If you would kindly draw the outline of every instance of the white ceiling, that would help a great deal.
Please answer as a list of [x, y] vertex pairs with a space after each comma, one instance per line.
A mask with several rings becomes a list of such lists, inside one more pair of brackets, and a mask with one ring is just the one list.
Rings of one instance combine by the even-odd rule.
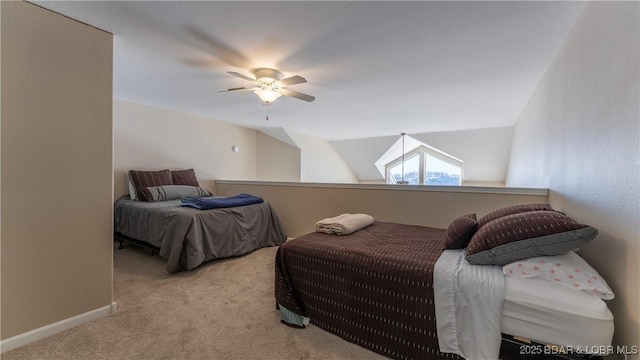
[[[103, 2], [99, 1], [61, 2], [34, 1], [39, 5], [114, 34], [114, 97], [197, 115], [252, 128], [284, 127], [329, 140], [355, 139], [396, 134], [459, 130], [513, 125], [571, 28], [583, 6], [581, 2], [395, 2], [391, 1], [363, 2], [306, 1], [302, 2], [181, 2]], [[217, 93], [219, 90], [252, 84], [225, 73], [229, 70], [251, 75], [249, 68], [270, 67], [279, 69], [285, 77], [298, 74], [306, 78], [309, 83], [294, 85], [290, 89], [317, 96], [313, 103], [284, 97], [272, 104], [269, 120], [265, 120], [266, 109], [252, 92]]]

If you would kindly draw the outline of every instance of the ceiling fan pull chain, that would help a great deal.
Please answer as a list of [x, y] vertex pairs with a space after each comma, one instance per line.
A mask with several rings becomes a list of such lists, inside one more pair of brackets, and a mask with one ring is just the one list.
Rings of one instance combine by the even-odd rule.
[[270, 102], [266, 102], [266, 121], [270, 120], [269, 119], [270, 107]]

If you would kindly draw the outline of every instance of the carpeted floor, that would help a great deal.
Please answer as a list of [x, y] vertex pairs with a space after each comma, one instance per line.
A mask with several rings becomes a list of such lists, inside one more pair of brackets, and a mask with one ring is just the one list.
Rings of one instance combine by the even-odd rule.
[[114, 300], [118, 305], [118, 311], [110, 316], [86, 323], [69, 330], [2, 354], [2, 360], [43, 359], [285, 359], [383, 359], [383, 357], [311, 325], [304, 329], [296, 329], [280, 324], [273, 293], [275, 247], [262, 249], [239, 258], [210, 262], [193, 271], [167, 275], [164, 260], [139, 248], [130, 246], [123, 250], [114, 249]]

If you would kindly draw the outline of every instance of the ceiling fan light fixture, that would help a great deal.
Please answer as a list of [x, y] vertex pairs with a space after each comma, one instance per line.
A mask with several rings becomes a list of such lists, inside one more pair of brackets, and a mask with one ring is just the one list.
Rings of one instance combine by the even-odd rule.
[[282, 96], [283, 95], [279, 92], [275, 90], [270, 85], [266, 85], [254, 90], [254, 93], [265, 103], [271, 103], [278, 99], [278, 98]]

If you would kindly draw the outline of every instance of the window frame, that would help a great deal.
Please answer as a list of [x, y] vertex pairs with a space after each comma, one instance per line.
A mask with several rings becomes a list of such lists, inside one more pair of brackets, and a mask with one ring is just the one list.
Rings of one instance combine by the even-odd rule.
[[[440, 160], [460, 169], [460, 186], [462, 185], [464, 176], [464, 162], [442, 152], [427, 146], [421, 145], [415, 149], [404, 154], [404, 163], [416, 156], [419, 156], [419, 185], [435, 186], [426, 184], [427, 156], [428, 155]], [[391, 174], [391, 169], [402, 163], [403, 159], [402, 154], [401, 156], [389, 162], [385, 165], [386, 181], [387, 184], [398, 184], [389, 182], [393, 177]]]
[[[424, 166], [423, 161], [424, 163], [424, 158], [420, 151], [420, 147], [419, 147], [409, 152], [404, 154], [404, 161], [405, 163], [409, 160], [414, 158], [415, 156], [419, 156], [419, 180], [420, 184], [423, 184], [423, 176], [424, 178], [423, 172]], [[403, 159], [401, 155], [400, 157], [393, 160], [385, 165], [386, 178], [388, 185], [391, 178], [391, 169], [402, 163]], [[397, 183], [392, 184], [398, 184]]]

